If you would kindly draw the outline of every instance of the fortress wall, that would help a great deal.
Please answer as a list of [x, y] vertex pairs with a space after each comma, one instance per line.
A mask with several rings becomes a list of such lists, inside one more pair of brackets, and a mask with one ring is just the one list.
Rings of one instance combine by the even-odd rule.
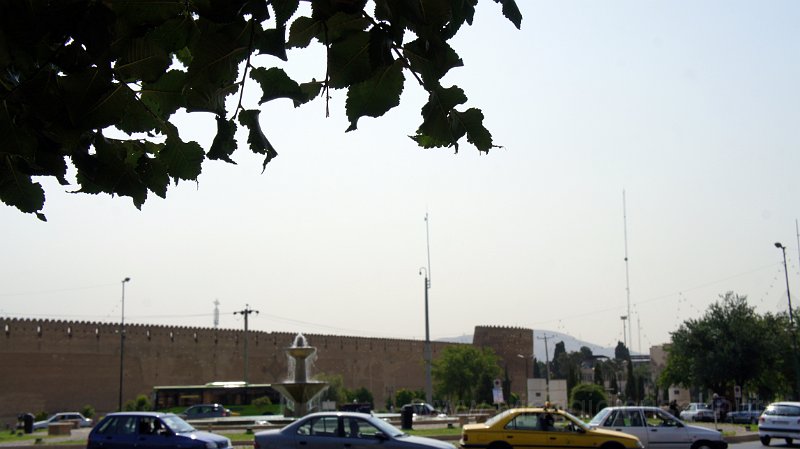
[[475, 326], [473, 341], [474, 346], [492, 348], [500, 358], [500, 364], [506, 371], [511, 381], [511, 391], [524, 399], [526, 395], [526, 375], [532, 377], [533, 337], [533, 333], [531, 329], [515, 327], [487, 326]]
[[[119, 324], [105, 323], [5, 318], [0, 317], [0, 425], [14, 423], [18, 414], [24, 412], [51, 412], [77, 410], [91, 404], [100, 414], [117, 410], [119, 393], [120, 343]], [[294, 340], [294, 333], [249, 331], [246, 335], [242, 330], [135, 324], [125, 324], [123, 403], [141, 394], [150, 395], [153, 386], [196, 385], [214, 381], [244, 380], [244, 341], [247, 336], [248, 381], [252, 383], [273, 383], [285, 380], [288, 373], [288, 361], [284, 351]], [[399, 389], [424, 390], [423, 341], [312, 334], [306, 334], [307, 342], [318, 349], [311, 370], [311, 377], [319, 373], [342, 375], [345, 388], [352, 389], [365, 387], [373, 394], [376, 407], [383, 408], [387, 399]], [[525, 349], [502, 349], [508, 345], [524, 345], [532, 340], [532, 330], [483, 327], [475, 330], [483, 346], [491, 346], [507, 360], [510, 354], [522, 353]], [[446, 347], [457, 343], [431, 342], [433, 360]]]

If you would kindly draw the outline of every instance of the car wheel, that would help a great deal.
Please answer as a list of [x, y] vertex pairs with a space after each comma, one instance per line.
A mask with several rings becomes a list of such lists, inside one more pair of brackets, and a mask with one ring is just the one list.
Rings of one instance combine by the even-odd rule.
[[712, 449], [711, 445], [706, 441], [699, 441], [694, 444], [691, 448], [692, 449]]
[[761, 436], [760, 439], [761, 443], [765, 446], [769, 446], [771, 440], [769, 436]]
[[786, 444], [791, 445], [793, 443], [793, 439], [791, 438], [785, 438], [785, 440]]
[[492, 442], [488, 447], [488, 449], [512, 449], [512, 446], [505, 442]]

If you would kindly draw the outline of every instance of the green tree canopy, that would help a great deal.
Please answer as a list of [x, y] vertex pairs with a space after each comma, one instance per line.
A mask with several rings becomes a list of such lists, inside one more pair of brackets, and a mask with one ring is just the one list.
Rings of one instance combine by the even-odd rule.
[[594, 384], [580, 384], [573, 388], [570, 395], [570, 408], [577, 413], [584, 414], [593, 415], [603, 408], [609, 405], [605, 390], [600, 385]]
[[[661, 386], [680, 385], [687, 387], [697, 387], [732, 397], [733, 385], [748, 386], [759, 390], [775, 392], [787, 391], [789, 387], [779, 373], [786, 373], [791, 364], [791, 346], [786, 323], [783, 319], [769, 315], [762, 317], [747, 302], [747, 297], [729, 292], [720, 296], [720, 300], [710, 306], [703, 317], [686, 321], [672, 335], [666, 366], [659, 380]], [[770, 376], [765, 376], [765, 370], [769, 370]]]
[[[450, 42], [467, 23], [472, 25], [478, 1], [426, 0], [419, 1], [361, 0], [57, 0], [51, 1], [5, 0], [0, 3], [0, 201], [44, 219], [45, 191], [33, 177], [51, 177], [66, 186], [69, 163], [75, 168], [78, 192], [127, 196], [140, 208], [150, 192], [164, 198], [171, 182], [198, 179], [205, 159], [233, 162], [237, 130], [244, 129], [249, 150], [263, 156], [263, 168], [278, 154], [260, 125], [259, 109], [244, 104], [244, 91], [261, 93], [258, 105], [285, 98], [297, 107], [317, 97], [328, 98], [332, 89], [346, 89], [345, 115], [349, 121], [348, 131], [355, 130], [362, 117], [379, 117], [398, 105], [408, 76], [428, 93], [428, 102], [421, 107], [422, 121], [412, 138], [421, 148], [457, 147], [462, 138], [484, 153], [495, 146], [479, 108], [462, 108], [468, 98], [460, 87], [441, 85], [442, 77], [463, 63]], [[214, 114], [217, 127], [216, 136], [208, 148], [185, 138], [172, 120], [178, 110]], [[325, 61], [320, 61], [319, 78], [294, 81], [281, 66], [292, 49], [305, 50], [313, 44], [325, 47]], [[522, 17], [514, 0], [494, 0], [502, 6], [502, 14], [519, 29]], [[256, 55], [270, 55], [274, 64], [264, 67], [253, 62]], [[128, 138], [111, 138], [111, 129], [127, 134]]]
[[498, 363], [499, 359], [490, 348], [477, 348], [470, 345], [452, 345], [444, 348], [440, 355], [432, 364], [432, 373], [435, 383], [437, 394], [455, 404], [465, 404], [484, 401], [492, 397], [486, 398], [486, 391], [491, 391], [492, 385], [492, 380], [500, 377], [502, 370]]

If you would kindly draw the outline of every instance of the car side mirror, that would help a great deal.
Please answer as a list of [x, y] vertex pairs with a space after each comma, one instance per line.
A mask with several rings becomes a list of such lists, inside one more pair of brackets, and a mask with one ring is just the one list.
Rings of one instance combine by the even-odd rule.
[[385, 433], [381, 432], [376, 432], [375, 434], [375, 438], [379, 440], [384, 441], [389, 439], [387, 435]]

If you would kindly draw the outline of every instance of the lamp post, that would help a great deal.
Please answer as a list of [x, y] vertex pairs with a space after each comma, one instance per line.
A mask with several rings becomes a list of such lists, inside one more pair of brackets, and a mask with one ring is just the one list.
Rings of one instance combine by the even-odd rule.
[[788, 308], [790, 323], [790, 327], [793, 349], [793, 354], [796, 382], [795, 396], [800, 395], [800, 365], [798, 365], [797, 341], [793, 315], [793, 310], [790, 293], [786, 254], [786, 248], [779, 242], [775, 242], [774, 245], [777, 248], [782, 250], [784, 268], [787, 292]]
[[122, 291], [121, 300], [121, 316], [120, 339], [120, 358], [119, 381], [119, 395], [118, 410], [122, 412], [123, 390], [124, 355], [125, 328], [124, 324], [125, 298], [125, 284], [130, 281], [130, 277], [125, 277], [121, 282]]

